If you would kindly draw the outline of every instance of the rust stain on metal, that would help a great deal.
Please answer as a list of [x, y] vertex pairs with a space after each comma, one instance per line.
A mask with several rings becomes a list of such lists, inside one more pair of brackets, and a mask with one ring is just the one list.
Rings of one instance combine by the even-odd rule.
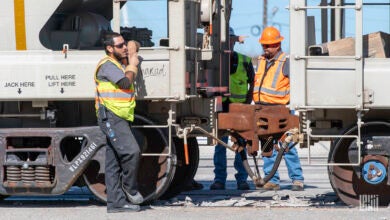
[[291, 129], [299, 126], [299, 116], [291, 115], [289, 109], [282, 105], [269, 106], [261, 105], [253, 105], [237, 103], [232, 103], [229, 107], [229, 112], [225, 113], [220, 113], [218, 116], [218, 128], [233, 131], [237, 133], [247, 140], [252, 141], [252, 148], [247, 150], [251, 153], [259, 150], [259, 138], [266, 138], [270, 136], [278, 136]]

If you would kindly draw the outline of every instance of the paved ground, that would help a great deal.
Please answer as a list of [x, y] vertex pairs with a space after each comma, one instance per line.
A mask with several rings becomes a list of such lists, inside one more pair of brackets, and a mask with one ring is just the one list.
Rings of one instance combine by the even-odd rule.
[[[281, 190], [277, 191], [270, 191], [256, 190], [254, 185], [248, 178], [248, 183], [250, 183], [251, 190], [247, 191], [236, 190], [236, 182], [234, 177], [235, 171], [233, 164], [234, 152], [227, 151], [228, 163], [228, 174], [226, 186], [226, 190], [218, 191], [210, 191], [209, 188], [213, 181], [214, 176], [213, 171], [213, 159], [212, 161], [214, 147], [206, 146], [202, 146], [200, 154], [201, 159], [195, 179], [204, 185], [204, 190], [193, 191], [182, 193], [178, 198], [181, 203], [186, 198], [196, 205], [203, 206], [260, 206], [264, 207], [275, 206], [293, 206], [300, 207], [318, 204], [327, 205], [343, 205], [334, 193], [331, 187], [328, 179], [326, 166], [320, 166], [310, 165], [307, 159], [307, 150], [299, 150], [302, 155], [301, 159], [305, 180], [305, 191], [301, 192], [295, 192], [290, 190], [291, 184], [291, 180], [289, 180], [287, 169], [283, 160], [279, 169], [281, 180]], [[313, 151], [317, 156], [311, 159], [310, 163], [325, 163], [326, 159], [325, 154], [319, 151]], [[258, 159], [259, 165], [262, 166], [262, 160]], [[253, 161], [249, 160], [250, 164], [253, 165]]]
[[[168, 201], [156, 201], [153, 205], [144, 206], [142, 211], [138, 213], [107, 214], [105, 206], [97, 203], [87, 189], [74, 187], [67, 194], [54, 197], [11, 197], [4, 201], [0, 202], [0, 220], [29, 219], [33, 220], [56, 219], [90, 219], [96, 220], [105, 219], [175, 219], [184, 219], [188, 220], [193, 219], [263, 219], [314, 219], [318, 220], [323, 219], [367, 219], [390, 220], [390, 208], [362, 209], [349, 207], [340, 202], [330, 186], [325, 166], [315, 166], [308, 163], [307, 157], [307, 150], [299, 150], [305, 178], [305, 192], [291, 192], [286, 168], [283, 161], [279, 170], [282, 179], [280, 192], [256, 190], [251, 182], [251, 190], [245, 191], [236, 190], [236, 184], [234, 178], [233, 153], [228, 152], [228, 174], [227, 189], [220, 191], [212, 191], [208, 189], [213, 180], [213, 165], [212, 161], [213, 147], [201, 146], [201, 158], [198, 171], [195, 178], [205, 186], [203, 190], [184, 192], [175, 198]], [[310, 163], [324, 163], [326, 159], [326, 151], [315, 149], [316, 157]]]

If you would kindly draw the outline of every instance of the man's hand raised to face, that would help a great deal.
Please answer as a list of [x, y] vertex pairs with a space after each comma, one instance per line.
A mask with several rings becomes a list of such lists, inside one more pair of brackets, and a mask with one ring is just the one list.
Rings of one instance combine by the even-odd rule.
[[131, 65], [138, 66], [139, 63], [138, 54], [139, 49], [140, 45], [138, 42], [134, 41], [129, 41], [127, 44], [128, 52], [128, 56], [129, 64]]

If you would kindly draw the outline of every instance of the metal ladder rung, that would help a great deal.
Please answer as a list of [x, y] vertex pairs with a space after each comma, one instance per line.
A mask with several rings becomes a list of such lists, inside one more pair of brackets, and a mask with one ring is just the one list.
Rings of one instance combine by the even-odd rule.
[[[358, 125], [357, 135], [313, 135], [312, 136], [310, 127], [307, 128], [307, 133], [308, 159], [308, 163], [309, 165], [318, 166], [358, 166], [361, 164], [361, 138], [360, 133], [361, 123], [362, 125], [361, 116], [362, 118], [361, 112], [357, 112], [357, 127]], [[315, 163], [317, 164], [311, 163], [310, 137], [317, 138], [330, 138], [328, 139], [337, 138], [352, 138], [356, 139], [356, 143], [358, 148], [357, 162], [355, 163]], [[306, 124], [310, 124], [310, 120], [306, 120]]]
[[296, 6], [292, 8], [296, 11], [300, 10], [315, 9], [351, 9], [360, 10], [362, 7], [358, 5], [350, 6], [352, 5], [346, 5], [342, 6]]

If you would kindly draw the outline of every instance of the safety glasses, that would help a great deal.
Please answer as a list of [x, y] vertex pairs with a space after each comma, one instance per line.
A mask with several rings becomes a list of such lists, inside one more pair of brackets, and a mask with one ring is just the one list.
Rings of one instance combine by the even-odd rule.
[[125, 42], [115, 45], [111, 45], [119, 49], [122, 49], [125, 45], [126, 47], [126, 42]]
[[279, 46], [281, 44], [278, 43], [276, 44], [267, 44], [269, 45], [265, 44], [262, 44], [262, 47], [266, 49], [267, 48], [275, 48]]

